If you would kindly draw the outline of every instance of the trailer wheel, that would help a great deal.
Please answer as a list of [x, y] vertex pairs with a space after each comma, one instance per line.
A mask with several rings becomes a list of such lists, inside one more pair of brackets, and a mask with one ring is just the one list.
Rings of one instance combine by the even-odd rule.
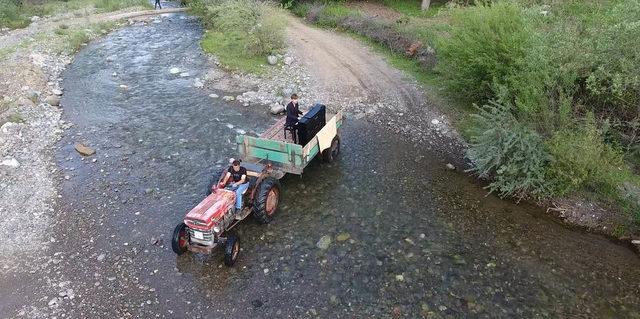
[[240, 250], [240, 242], [237, 236], [233, 234], [229, 234], [226, 239], [225, 248], [224, 261], [225, 265], [230, 267], [234, 265]]
[[190, 238], [189, 237], [189, 232], [187, 226], [183, 223], [179, 223], [174, 230], [172, 238], [172, 250], [178, 255], [184, 254], [187, 250]]
[[254, 201], [254, 217], [261, 223], [266, 224], [271, 222], [276, 211], [280, 200], [280, 185], [278, 180], [271, 177], [267, 177], [256, 187], [258, 187]]
[[340, 140], [338, 136], [335, 136], [332, 141], [331, 146], [323, 151], [322, 154], [323, 161], [326, 163], [330, 163], [334, 162], [337, 158], [340, 152]]

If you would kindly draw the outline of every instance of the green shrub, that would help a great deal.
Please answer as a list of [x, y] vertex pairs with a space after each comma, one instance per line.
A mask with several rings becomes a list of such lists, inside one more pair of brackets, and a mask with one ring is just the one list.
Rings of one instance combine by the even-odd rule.
[[298, 2], [295, 2], [293, 6], [289, 7], [290, 11], [295, 15], [299, 17], [306, 17], [309, 13], [311, 8], [311, 4], [306, 2], [302, 3]]
[[547, 192], [547, 183], [545, 179], [545, 167], [550, 158], [546, 150], [541, 136], [518, 121], [511, 112], [511, 105], [491, 101], [488, 105], [477, 107], [478, 113], [472, 115], [473, 126], [470, 130], [470, 143], [467, 155], [474, 164], [473, 171], [482, 177], [494, 177], [489, 187], [491, 192], [496, 192], [501, 196], [513, 196], [521, 198], [530, 196], [539, 197], [545, 196]]
[[0, 0], [0, 28], [8, 27], [9, 28], [20, 28], [25, 27], [31, 22], [28, 18], [22, 14], [20, 4], [10, 0]]
[[311, 17], [318, 25], [331, 28], [335, 28], [338, 27], [340, 21], [347, 17], [352, 16], [360, 16], [361, 14], [357, 11], [349, 8], [341, 4], [327, 3], [321, 7], [320, 13], [319, 11], [316, 17]]
[[263, 64], [267, 55], [277, 52], [284, 48], [284, 35], [285, 21], [281, 10], [268, 4], [253, 0], [223, 0], [219, 1], [213, 0], [205, 0], [205, 2], [195, 1], [189, 4], [201, 18], [208, 31], [201, 43], [204, 51], [217, 56], [222, 64], [230, 69], [256, 73], [264, 72]]
[[507, 79], [519, 73], [522, 69], [523, 61], [531, 45], [531, 30], [520, 7], [512, 3], [501, 2], [490, 6], [479, 6], [455, 9], [451, 15], [452, 26], [449, 36], [439, 42], [439, 54], [440, 64], [438, 68], [452, 91], [458, 92], [471, 101], [483, 102], [495, 97], [497, 86], [504, 86]]
[[95, 4], [96, 8], [102, 11], [109, 12], [120, 10], [129, 7], [138, 6], [147, 7], [151, 7], [150, 3], [145, 0], [97, 0]]
[[547, 143], [552, 157], [548, 170], [548, 179], [553, 183], [553, 192], [557, 195], [564, 195], [568, 193], [586, 189], [606, 194], [615, 194], [619, 185], [624, 181], [629, 171], [624, 163], [622, 153], [604, 142], [603, 132], [597, 128], [593, 117], [589, 116], [585, 122], [572, 130], [565, 130], [557, 132]]
[[282, 15], [274, 8], [254, 0], [228, 0], [222, 2], [218, 5], [210, 8], [208, 17], [213, 28], [218, 31], [227, 34], [241, 43], [242, 52], [249, 55], [258, 56], [269, 54], [274, 52], [284, 47], [284, 28], [285, 26]]

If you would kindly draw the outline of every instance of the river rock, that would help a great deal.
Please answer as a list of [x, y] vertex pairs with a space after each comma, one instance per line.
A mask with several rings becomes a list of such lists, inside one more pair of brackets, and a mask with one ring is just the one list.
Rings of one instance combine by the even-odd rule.
[[285, 107], [283, 105], [276, 103], [275, 103], [270, 106], [270, 113], [274, 115], [276, 115], [284, 112], [285, 111]]
[[437, 125], [441, 122], [437, 119], [434, 119], [430, 122], [434, 125]]
[[194, 82], [193, 86], [197, 88], [202, 88], [204, 87], [204, 83], [201, 82], [200, 79], [196, 79]]
[[52, 94], [53, 94], [57, 96], [61, 96], [63, 93], [63, 91], [59, 89], [54, 89], [52, 90]]
[[75, 150], [79, 153], [85, 156], [90, 156], [94, 154], [95, 154], [96, 151], [92, 148], [84, 145], [85, 144], [80, 143], [76, 143], [74, 146]]
[[11, 157], [6, 157], [1, 163], [0, 161], [0, 165], [9, 167], [16, 168], [20, 166], [20, 164], [15, 158]]
[[183, 72], [178, 75], [181, 77], [188, 77], [191, 75], [187, 72]]
[[35, 91], [31, 91], [26, 94], [27, 99], [28, 99], [34, 103], [34, 104], [38, 103], [39, 99], [39, 93]]
[[56, 297], [52, 298], [48, 303], [48, 306], [52, 308], [54, 308], [58, 306], [58, 301], [59, 301], [58, 297]]
[[338, 242], [342, 242], [348, 240], [350, 238], [350, 234], [345, 232], [344, 233], [340, 233], [336, 238], [336, 239]]
[[289, 56], [288, 56], [284, 58], [284, 63], [285, 65], [289, 65], [293, 62], [293, 58]]
[[277, 64], [278, 59], [277, 58], [277, 57], [273, 55], [269, 55], [267, 58], [267, 60], [270, 65], [274, 65]]
[[233, 101], [236, 99], [232, 96], [223, 96], [222, 100], [223, 99], [225, 101]]
[[330, 246], [332, 239], [331, 241], [331, 236], [327, 235], [321, 237], [317, 243], [316, 242], [316, 246], [322, 250], [326, 250]]
[[447, 163], [446, 166], [447, 169], [451, 170], [455, 170], [456, 168], [453, 164], [449, 163]]
[[182, 71], [179, 68], [175, 67], [174, 67], [169, 70], [170, 74], [178, 74]]
[[60, 104], [60, 100], [59, 96], [55, 95], [50, 95], [45, 98], [44, 102], [52, 106], [59, 106]]
[[217, 98], [220, 97], [216, 94], [210, 94], [209, 97], [213, 98]]
[[31, 99], [23, 97], [20, 97], [17, 102], [18, 105], [23, 106], [35, 106], [35, 104]]
[[38, 16], [32, 16], [30, 19], [31, 22], [36, 22], [40, 20], [40, 17]]

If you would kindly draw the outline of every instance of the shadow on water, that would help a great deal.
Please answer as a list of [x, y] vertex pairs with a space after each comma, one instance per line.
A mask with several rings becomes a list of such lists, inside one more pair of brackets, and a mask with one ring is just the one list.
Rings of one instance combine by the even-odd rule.
[[[426, 153], [405, 140], [366, 122], [347, 119], [342, 135], [343, 147], [340, 160], [334, 164], [312, 163], [302, 177], [288, 176], [282, 180], [283, 198], [277, 218], [270, 225], [259, 225], [250, 218], [238, 227], [243, 249], [236, 267], [224, 268], [220, 251], [210, 256], [187, 254], [177, 258], [170, 249], [169, 234], [185, 213], [202, 199], [208, 179], [216, 167], [235, 154], [233, 139], [239, 131], [262, 131], [275, 121], [259, 105], [246, 108], [209, 98], [210, 91], [193, 87], [195, 78], [202, 78], [206, 70], [213, 67], [197, 45], [203, 31], [196, 21], [184, 15], [167, 15], [150, 24], [127, 27], [87, 46], [65, 73], [65, 119], [74, 124], [60, 144], [57, 157], [64, 174], [70, 177], [61, 184], [60, 223], [55, 228], [65, 247], [80, 247], [86, 254], [66, 249], [60, 277], [71, 278], [85, 301], [70, 308], [69, 316], [97, 317], [115, 315], [217, 318], [226, 314], [241, 317], [389, 317], [566, 317], [581, 314], [588, 317], [637, 317], [640, 306], [638, 286], [640, 259], [631, 251], [596, 235], [568, 230], [529, 205], [518, 205], [490, 196], [467, 175], [446, 170], [437, 153]], [[73, 149], [73, 143], [81, 140], [98, 149], [96, 156], [82, 159]], [[330, 236], [331, 243], [325, 251], [315, 245], [322, 236]], [[169, 74], [171, 66], [189, 74]], [[95, 261], [99, 253], [106, 254], [105, 262]]]

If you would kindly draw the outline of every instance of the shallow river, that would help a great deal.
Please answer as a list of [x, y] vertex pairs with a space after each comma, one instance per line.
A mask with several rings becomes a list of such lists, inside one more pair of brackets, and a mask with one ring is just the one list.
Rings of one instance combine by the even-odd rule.
[[[248, 218], [238, 229], [243, 249], [235, 267], [224, 267], [220, 252], [208, 257], [190, 254], [178, 257], [170, 250], [170, 233], [186, 212], [203, 198], [205, 186], [216, 166], [235, 154], [234, 138], [238, 132], [260, 132], [276, 121], [262, 106], [245, 107], [208, 97], [211, 93], [234, 96], [240, 92], [214, 92], [192, 86], [211, 64], [197, 44], [203, 32], [197, 21], [184, 15], [168, 15], [148, 24], [127, 27], [85, 47], [65, 73], [64, 118], [73, 125], [59, 145], [57, 159], [61, 169], [60, 222], [53, 227], [58, 243], [51, 252], [59, 255], [58, 280], [69, 281], [77, 296], [60, 304], [69, 317], [126, 317], [269, 318], [472, 317], [555, 317], [640, 318], [640, 259], [633, 251], [599, 236], [568, 229], [545, 216], [538, 208], [496, 199], [463, 172], [447, 171], [439, 154], [426, 152], [400, 137], [366, 122], [347, 119], [342, 134], [343, 147], [340, 160], [332, 165], [313, 163], [302, 177], [288, 176], [281, 181], [285, 196], [275, 221], [265, 227]], [[83, 159], [72, 147], [80, 140], [98, 149], [96, 155]], [[315, 245], [326, 234], [333, 240], [325, 251]], [[178, 67], [189, 76], [171, 75], [169, 68]]]

